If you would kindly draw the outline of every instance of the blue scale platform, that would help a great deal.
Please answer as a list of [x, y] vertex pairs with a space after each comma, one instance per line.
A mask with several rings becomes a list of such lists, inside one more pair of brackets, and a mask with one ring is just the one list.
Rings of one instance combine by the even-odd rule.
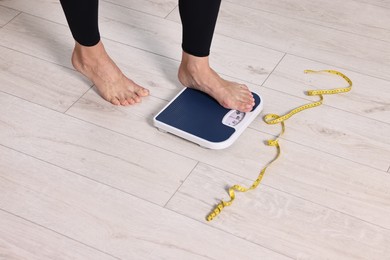
[[158, 128], [164, 131], [169, 132], [196, 143], [204, 147], [214, 149], [222, 149], [231, 145], [260, 112], [262, 109], [262, 99], [258, 94], [254, 93], [255, 105], [251, 112], [245, 113], [234, 110], [227, 109], [223, 107], [210, 96], [200, 91], [189, 88], [185, 88], [161, 111], [154, 117], [154, 125]]

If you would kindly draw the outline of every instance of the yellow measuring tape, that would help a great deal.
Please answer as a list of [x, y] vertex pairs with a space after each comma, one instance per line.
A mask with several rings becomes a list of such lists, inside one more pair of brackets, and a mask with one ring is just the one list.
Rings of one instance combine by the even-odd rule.
[[321, 105], [323, 101], [323, 95], [329, 95], [348, 92], [352, 89], [352, 81], [348, 77], [341, 73], [337, 71], [333, 70], [320, 70], [322, 71], [305, 70], [304, 73], [328, 73], [340, 76], [349, 83], [349, 87], [331, 89], [321, 90], [310, 90], [306, 92], [306, 95], [311, 96], [319, 96], [320, 100], [319, 101], [306, 104], [292, 110], [286, 114], [282, 116], [275, 114], [268, 114], [264, 116], [263, 120], [268, 124], [281, 124], [282, 129], [276, 138], [271, 140], [267, 140], [267, 144], [270, 146], [274, 146], [277, 150], [277, 154], [273, 160], [272, 160], [262, 169], [257, 178], [249, 188], [241, 186], [237, 184], [229, 188], [228, 192], [230, 197], [230, 201], [221, 201], [207, 217], [207, 221], [211, 221], [220, 214], [223, 209], [224, 208], [231, 205], [235, 198], [235, 191], [240, 192], [246, 192], [257, 188], [261, 181], [264, 175], [267, 168], [280, 157], [281, 149], [279, 143], [279, 139], [285, 131], [285, 126], [284, 122], [292, 116], [304, 110], [316, 107]]

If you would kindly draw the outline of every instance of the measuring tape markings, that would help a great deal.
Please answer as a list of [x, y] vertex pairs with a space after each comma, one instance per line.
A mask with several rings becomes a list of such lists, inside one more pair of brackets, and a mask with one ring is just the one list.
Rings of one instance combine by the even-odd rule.
[[345, 93], [350, 91], [352, 87], [352, 81], [346, 76], [340, 72], [333, 70], [322, 70], [318, 71], [310, 70], [305, 70], [304, 73], [327, 73], [340, 76], [350, 85], [347, 87], [330, 89], [310, 90], [306, 92], [306, 95], [311, 96], [319, 96], [320, 100], [318, 101], [306, 104], [292, 110], [284, 115], [280, 116], [276, 114], [268, 114], [263, 117], [264, 122], [268, 124], [276, 124], [280, 123], [282, 128], [279, 134], [275, 139], [267, 140], [267, 145], [276, 147], [277, 151], [276, 155], [260, 172], [257, 178], [249, 188], [237, 184], [230, 187], [228, 191], [230, 199], [229, 201], [221, 201], [206, 218], [207, 221], [211, 221], [220, 214], [222, 210], [226, 207], [231, 205], [235, 199], [235, 191], [240, 192], [247, 192], [256, 189], [261, 182], [265, 173], [267, 168], [272, 164], [279, 158], [281, 153], [281, 149], [279, 143], [279, 138], [284, 134], [285, 130], [285, 126], [284, 121], [285, 121], [294, 115], [305, 110], [316, 107], [320, 106], [323, 102], [323, 95], [331, 95], [341, 93]]

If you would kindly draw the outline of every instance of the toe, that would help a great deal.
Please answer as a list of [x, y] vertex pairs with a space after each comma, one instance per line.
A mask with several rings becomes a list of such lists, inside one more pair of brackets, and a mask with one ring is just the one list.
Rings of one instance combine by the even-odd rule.
[[136, 103], [136, 101], [131, 97], [127, 97], [126, 99], [129, 104], [132, 105]]
[[239, 84], [240, 88], [245, 89], [243, 90], [248, 90], [249, 92], [249, 88], [244, 84], [240, 84], [240, 86]]
[[121, 105], [121, 104], [118, 98], [115, 97], [111, 99], [110, 102], [111, 103], [114, 105], [118, 106]]
[[127, 90], [125, 94], [124, 95], [125, 99], [127, 100], [129, 104], [134, 105], [132, 104], [138, 103], [140, 102], [140, 98], [138, 97], [136, 93], [135, 93], [131, 90]]
[[128, 103], [127, 99], [123, 98], [119, 100], [121, 105], [124, 106], [128, 106], [129, 105], [129, 101]]
[[242, 106], [242, 112], [250, 112], [252, 110], [253, 106], [254, 105], [246, 104]]
[[239, 96], [238, 100], [243, 103], [247, 104], [251, 104], [254, 103], [255, 100], [254, 99], [252, 95], [245, 94], [241, 94], [243, 95]]
[[140, 86], [137, 84], [135, 84], [135, 93], [140, 97], [144, 97], [149, 95], [149, 90]]
[[255, 104], [255, 102], [250, 100], [247, 100], [243, 102], [242, 101], [239, 107], [239, 110], [242, 112], [247, 112], [251, 111]]
[[139, 95], [135, 93], [132, 98], [136, 103], [140, 103], [141, 101], [141, 99]]

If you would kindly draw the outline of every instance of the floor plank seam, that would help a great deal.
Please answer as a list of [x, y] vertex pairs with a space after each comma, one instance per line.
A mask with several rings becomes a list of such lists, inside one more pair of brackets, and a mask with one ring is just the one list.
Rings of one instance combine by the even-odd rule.
[[[43, 20], [49, 23], [54, 23], [54, 24], [63, 26], [67, 28], [69, 28], [67, 24], [65, 24], [52, 20], [46, 18], [41, 16], [35, 15], [34, 14], [19, 10], [15, 10], [21, 13], [18, 15], [22, 14], [33, 17], [38, 19]], [[71, 33], [70, 36], [71, 38]], [[64, 16], [65, 18], [65, 15]]]
[[[131, 138], [132, 139], [148, 145], [151, 145], [160, 149], [182, 157], [185, 158], [196, 161], [194, 159], [190, 157], [173, 151], [161, 146], [156, 146], [154, 143], [146, 141], [143, 139], [136, 138], [123, 133], [100, 125], [92, 122], [87, 121], [83, 119], [69, 114], [64, 114], [70, 117], [80, 121], [81, 122], [87, 123], [100, 128], [122, 136], [127, 138]], [[154, 130], [158, 131], [157, 129]]]
[[177, 193], [183, 185], [187, 180], [189, 177], [197, 167], [199, 164], [199, 160], [191, 170], [189, 173], [181, 183], [176, 190], [172, 195], [167, 201], [164, 205], [163, 208], [166, 208], [169, 203], [171, 200]]
[[117, 40], [105, 37], [102, 36], [101, 39], [105, 39], [118, 44], [139, 50], [147, 53], [151, 54], [168, 59], [174, 61], [176, 61], [180, 63], [180, 60], [167, 56], [163, 55], [165, 54], [158, 53], [145, 49], [135, 46], [131, 45], [127, 43], [124, 43], [120, 41], [117, 41]]
[[22, 54], [44, 62], [58, 66], [62, 68], [63, 68], [77, 72], [76, 71], [75, 69], [64, 65], [59, 63], [54, 62], [51, 60], [46, 59], [38, 56], [32, 55], [31, 53], [27, 53], [19, 50], [14, 49], [4, 45], [0, 43], [0, 47], [16, 52], [20, 54]]
[[87, 247], [93, 250], [97, 251], [115, 259], [122, 260], [122, 259], [115, 256], [111, 254], [94, 247], [78, 240], [56, 231], [45, 226], [39, 224], [21, 216], [13, 213], [9, 211], [2, 208], [0, 208], [0, 212], [1, 211], [7, 214], [15, 217], [32, 224], [35, 226], [39, 227], [56, 234], [60, 236], [70, 240]]
[[263, 81], [261, 84], [261, 86], [265, 86], [264, 85], [268, 80], [274, 72], [278, 67], [283, 60], [284, 60], [287, 55], [287, 53], [284, 53], [282, 57], [280, 59], [276, 64], [274, 67]]
[[[161, 16], [150, 13], [136, 9], [130, 8], [130, 7], [115, 3], [110, 1], [102, 0], [103, 2], [125, 9], [142, 14], [153, 17], [163, 19], [165, 19], [165, 16]], [[121, 23], [121, 22], [114, 19], [110, 19], [113, 21], [117, 21], [115, 22]]]
[[4, 28], [5, 27], [15, 19], [22, 14], [22, 11], [17, 10], [6, 7], [7, 8], [18, 12], [18, 14], [17, 14], [11, 19], [6, 23], [0, 27], [0, 28]]
[[23, 11], [10, 7], [5, 5], [1, 3], [1, 0], [0, 3], [0, 7], [4, 7], [3, 8], [18, 12], [22, 12]]
[[85, 95], [87, 93], [95, 86], [93, 85], [91, 86], [90, 87], [90, 88], [83, 93], [82, 93], [80, 97], [69, 106], [63, 113], [64, 114], [66, 114], [69, 110], [70, 109], [77, 103], [78, 103], [78, 101], [82, 99]]
[[38, 103], [36, 103], [30, 100], [28, 100], [22, 97], [15, 95], [11, 93], [9, 93], [3, 90], [0, 90], [0, 92], [6, 95], [12, 96], [13, 97], [24, 101], [37, 106], [44, 108], [57, 113], [63, 114], [65, 112], [58, 110], [56, 110], [53, 108], [48, 107]]
[[[165, 18], [161, 16], [156, 15], [139, 10], [133, 9], [129, 7], [118, 4], [113, 2], [109, 2], [104, 0], [101, 0], [110, 5], [113, 5], [121, 8], [126, 9], [132, 12], [141, 14], [147, 16], [157, 18], [163, 20], [165, 20]], [[115, 17], [106, 17], [111, 21], [113, 21], [120, 24], [124, 24], [127, 25], [127, 23], [125, 23], [122, 21], [115, 19]]]
[[178, 9], [178, 5], [177, 5], [163, 18], [166, 20], [170, 20], [168, 18], [173, 12], [173, 10], [174, 12], [177, 7]]

